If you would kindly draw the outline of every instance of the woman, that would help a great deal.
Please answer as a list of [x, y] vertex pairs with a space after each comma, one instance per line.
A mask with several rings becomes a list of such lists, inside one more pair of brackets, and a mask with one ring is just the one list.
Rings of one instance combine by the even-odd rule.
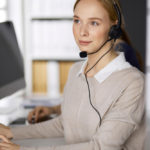
[[[62, 114], [58, 117], [49, 121], [33, 125], [15, 128], [11, 128], [1, 125], [0, 130], [1, 134], [9, 138], [19, 139], [28, 138], [47, 138], [64, 136], [67, 144], [63, 146], [50, 146], [46, 148], [42, 147], [37, 149], [61, 150], [130, 150], [143, 150], [144, 142], [144, 124], [145, 126], [144, 118], [144, 113], [145, 107], [143, 93], [144, 95], [144, 78], [143, 73], [125, 61], [124, 54], [122, 53], [117, 53], [113, 48], [114, 40], [111, 40], [104, 45], [98, 52], [88, 56], [88, 61], [77, 63], [71, 68], [64, 92], [64, 100], [62, 106]], [[112, 25], [117, 24], [118, 18], [114, 5], [114, 1], [112, 0], [77, 0], [74, 9], [74, 18], [73, 31], [76, 42], [81, 51], [85, 51], [88, 53], [93, 53], [109, 38], [108, 34]], [[17, 150], [21, 149], [23, 150], [36, 149], [35, 147], [23, 147], [9, 142], [9, 140], [2, 136], [4, 142], [0, 143], [0, 149], [6, 150], [10, 149]], [[100, 58], [102, 59], [95, 65], [96, 61]], [[117, 0], [115, 2], [119, 5]], [[85, 82], [87, 78], [88, 82]]]
[[[124, 52], [125, 58], [130, 64], [143, 72], [144, 72], [144, 67], [142, 58], [139, 53], [139, 52], [134, 50], [127, 34], [124, 29], [122, 35], [119, 39], [116, 40], [114, 47], [115, 51], [119, 51]], [[53, 114], [61, 115], [61, 105], [56, 105], [58, 106], [49, 107], [43, 106], [39, 106], [34, 109], [29, 113], [28, 118], [28, 122], [34, 124], [32, 123], [36, 123], [51, 119], [50, 115]]]

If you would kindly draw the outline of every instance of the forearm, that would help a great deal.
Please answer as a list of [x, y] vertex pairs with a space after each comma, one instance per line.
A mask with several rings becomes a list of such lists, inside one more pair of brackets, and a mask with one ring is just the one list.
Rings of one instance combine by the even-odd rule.
[[62, 117], [60, 116], [51, 120], [40, 123], [38, 123], [33, 125], [23, 126], [12, 128], [11, 127], [11, 131], [13, 135], [13, 139], [21, 139], [38, 138], [45, 138], [58, 137], [62, 137], [63, 135], [63, 128], [61, 124], [60, 118]]
[[[73, 144], [65, 145], [51, 146], [47, 146], [33, 147], [25, 147], [21, 146], [20, 149], [21, 150], [92, 150], [93, 148], [93, 144], [89, 142], [84, 142], [86, 143], [81, 143]], [[101, 150], [97, 148], [97, 149], [94, 150]]]

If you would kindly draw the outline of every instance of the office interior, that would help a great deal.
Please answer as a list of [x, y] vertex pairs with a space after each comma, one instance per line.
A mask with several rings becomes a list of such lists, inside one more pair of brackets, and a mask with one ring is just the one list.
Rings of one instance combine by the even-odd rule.
[[[25, 84], [23, 87], [13, 92], [7, 96], [1, 98], [0, 105], [0, 123], [7, 125], [17, 125], [28, 124], [26, 118], [30, 110], [32, 110], [35, 106], [44, 105], [54, 106], [61, 103], [63, 99], [62, 99], [64, 87], [67, 80], [69, 70], [73, 63], [83, 60], [79, 56], [79, 50], [74, 40], [72, 32], [72, 27], [73, 5], [76, 0], [54, 0], [56, 1], [46, 0], [0, 0], [0, 22], [11, 21], [13, 24], [18, 44], [18, 46], [22, 56]], [[149, 70], [150, 62], [149, 60], [150, 56], [149, 50], [150, 46], [149, 44], [150, 36], [150, 2], [145, 0], [136, 0], [136, 5], [130, 0], [121, 1], [121, 2], [126, 24], [125, 26], [134, 48], [138, 50], [143, 60], [144, 72], [146, 75], [146, 88], [145, 93], [146, 101], [147, 123], [148, 127], [147, 131], [149, 134], [150, 104], [148, 100], [150, 97], [148, 90], [150, 87], [150, 74]], [[148, 150], [149, 145], [146, 141], [146, 146]]]

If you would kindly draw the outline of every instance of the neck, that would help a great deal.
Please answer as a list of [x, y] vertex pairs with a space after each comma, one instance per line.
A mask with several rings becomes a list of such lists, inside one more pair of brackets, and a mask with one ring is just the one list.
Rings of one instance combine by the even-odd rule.
[[[90, 77], [92, 77], [93, 76], [102, 69], [108, 64], [115, 58], [117, 57], [117, 53], [112, 49], [97, 63], [97, 65], [86, 75]], [[88, 55], [88, 60], [87, 65], [85, 71], [86, 73], [94, 64], [95, 66], [95, 64], [99, 58], [100, 58], [110, 49], [111, 45], [109, 44], [108, 44], [98, 52], [94, 54], [90, 55]]]

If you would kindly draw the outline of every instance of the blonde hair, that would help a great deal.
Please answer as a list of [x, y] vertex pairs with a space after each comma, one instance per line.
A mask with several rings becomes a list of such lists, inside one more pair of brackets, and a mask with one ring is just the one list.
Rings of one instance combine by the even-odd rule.
[[[109, 17], [112, 22], [116, 22], [118, 20], [118, 16], [115, 8], [114, 7], [114, 0], [96, 0], [99, 1], [101, 3], [108, 13]], [[75, 9], [77, 5], [81, 0], [76, 0], [76, 2], [75, 2], [73, 10], [75, 10]], [[115, 0], [115, 2], [118, 6], [120, 9], [121, 10], [120, 4], [118, 0]], [[123, 19], [123, 16], [122, 17]]]

